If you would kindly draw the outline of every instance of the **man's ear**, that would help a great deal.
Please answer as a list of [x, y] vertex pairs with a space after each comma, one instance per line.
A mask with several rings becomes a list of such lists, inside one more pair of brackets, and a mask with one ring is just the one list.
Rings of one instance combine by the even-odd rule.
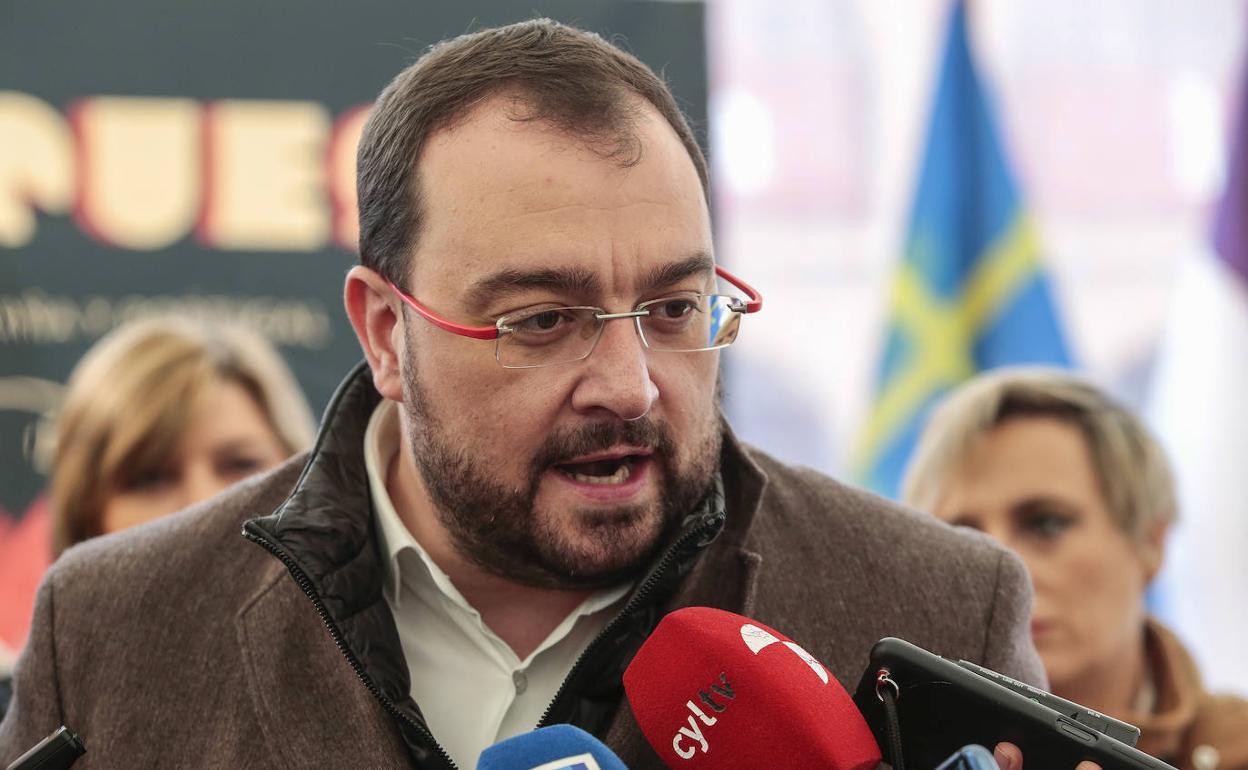
[[386, 280], [372, 269], [356, 265], [348, 272], [344, 288], [344, 304], [348, 317], [372, 372], [375, 387], [382, 396], [393, 401], [402, 401], [403, 397], [400, 362], [405, 353], [403, 330], [396, 299]]

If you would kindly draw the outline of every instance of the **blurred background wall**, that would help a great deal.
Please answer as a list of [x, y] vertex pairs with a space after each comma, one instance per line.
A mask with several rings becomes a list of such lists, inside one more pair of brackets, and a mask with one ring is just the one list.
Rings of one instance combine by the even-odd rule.
[[[728, 0], [709, 4], [712, 140], [722, 257], [775, 296], [735, 349], [734, 405], [742, 432], [792, 460], [843, 473], [874, 390], [893, 270], [900, 259], [949, 3], [940, 0], [756, 3]], [[1073, 355], [1092, 377], [1134, 403], [1143, 403], [1180, 264], [1208, 247], [1213, 207], [1220, 194], [1245, 21], [1240, 0], [1207, 0], [1192, 3], [1055, 0], [974, 0], [969, 19], [980, 70], [996, 99], [996, 112], [1022, 193], [1036, 222]], [[789, 388], [789, 399], [774, 398], [772, 389], [747, 386], [756, 377]]]
[[[1245, 44], [1245, 4], [1239, 0], [1175, 3], [1162, 0], [974, 0], [967, 5], [970, 41], [1025, 206], [1033, 220], [1074, 365], [1156, 423], [1177, 464], [1184, 511], [1151, 603], [1191, 643], [1211, 684], [1248, 693], [1247, 632], [1240, 616], [1248, 590], [1243, 554], [1248, 553], [1248, 346], [1235, 340], [1245, 327], [1248, 281], [1205, 273], [1212, 251], [1213, 218], [1228, 175]], [[875, 400], [895, 270], [902, 257], [950, 6], [945, 0], [791, 0], [772, 4], [722, 0], [708, 4], [711, 92], [710, 114], [720, 258], [762, 289], [768, 301], [731, 352], [728, 409], [740, 434], [787, 459], [854, 479], [856, 453]], [[1218, 281], [1242, 300], [1235, 320], [1207, 316], [1218, 306], [1201, 289]], [[1241, 200], [1228, 215], [1248, 219]], [[1170, 386], [1176, 375], [1190, 386], [1180, 392]]]

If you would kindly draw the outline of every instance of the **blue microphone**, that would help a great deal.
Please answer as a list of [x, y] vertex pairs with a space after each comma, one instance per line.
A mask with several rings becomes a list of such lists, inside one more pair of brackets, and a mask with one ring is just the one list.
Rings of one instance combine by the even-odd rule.
[[998, 770], [998, 766], [991, 752], [979, 745], [972, 744], [964, 747], [940, 765], [936, 770]]
[[574, 726], [561, 724], [546, 727], [505, 740], [486, 749], [478, 759], [477, 770], [629, 770], [626, 766], [607, 746], [585, 731]]

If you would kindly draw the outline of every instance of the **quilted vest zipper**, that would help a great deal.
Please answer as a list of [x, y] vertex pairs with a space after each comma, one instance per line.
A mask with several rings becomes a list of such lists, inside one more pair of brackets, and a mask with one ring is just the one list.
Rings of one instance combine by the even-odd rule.
[[570, 683], [583, 664], [631, 613], [644, 604], [673, 563], [693, 543], [700, 539], [712, 538], [722, 527], [726, 517], [722, 512], [706, 515], [701, 524], [683, 535], [664, 554], [658, 563], [621, 610], [593, 640], [579, 656], [537, 724], [537, 728], [545, 727], [555, 706], [564, 695]]
[[300, 588], [311, 601], [339, 651], [346, 659], [361, 682], [393, 718], [411, 727], [434, 749], [450, 770], [457, 770], [457, 766], [444, 749], [439, 745], [427, 726], [414, 720], [402, 711], [378, 689], [342, 636], [324, 604], [316, 592], [311, 581], [299, 566], [284, 551], [261, 534], [252, 530], [252, 525], [249, 521], [244, 527], [243, 534], [247, 539], [263, 547], [284, 564]]

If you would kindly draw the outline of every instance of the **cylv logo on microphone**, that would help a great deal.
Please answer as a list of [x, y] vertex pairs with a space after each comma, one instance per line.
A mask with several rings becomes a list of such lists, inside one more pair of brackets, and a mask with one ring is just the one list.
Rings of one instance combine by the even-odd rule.
[[578, 755], [562, 758], [531, 768], [531, 770], [601, 770], [600, 766], [590, 752]]
[[[674, 752], [682, 759], [691, 759], [699, 749], [704, 753], [709, 752], [709, 742], [703, 734], [701, 726], [714, 726], [719, 719], [715, 716], [709, 715], [691, 699], [685, 704], [691, 715], [687, 716], [688, 727], [681, 726], [673, 738], [672, 744]], [[699, 702], [714, 714], [722, 713], [726, 710], [728, 702], [737, 696], [728, 681], [726, 673], [720, 673], [720, 684], [713, 684], [708, 690], [698, 690]], [[691, 742], [686, 745], [686, 738]]]

